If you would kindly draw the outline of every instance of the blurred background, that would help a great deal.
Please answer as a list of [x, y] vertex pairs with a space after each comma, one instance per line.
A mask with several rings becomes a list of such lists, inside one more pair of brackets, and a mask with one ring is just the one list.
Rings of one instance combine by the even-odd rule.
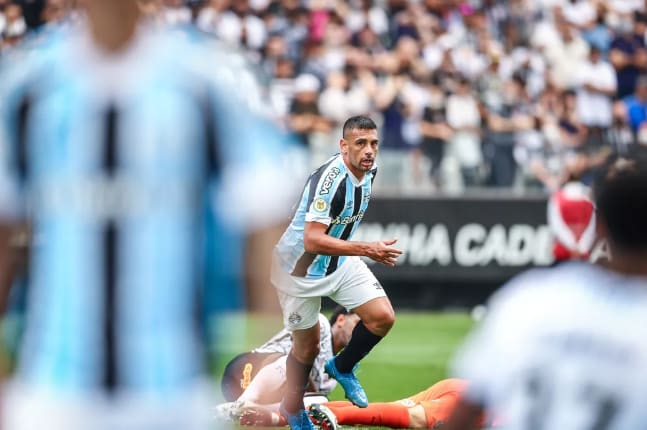
[[[482, 303], [502, 283], [524, 268], [550, 265], [553, 261], [551, 233], [546, 224], [547, 197], [567, 182], [590, 183], [592, 170], [611, 153], [625, 153], [634, 145], [647, 145], [647, 0], [627, 0], [142, 0], [141, 4], [154, 26], [193, 26], [241, 55], [232, 58], [245, 64], [244, 73], [232, 78], [240, 93], [259, 95], [247, 98], [252, 107], [295, 135], [301, 146], [296, 160], [303, 168], [303, 175], [337, 151], [342, 122], [351, 115], [368, 114], [379, 124], [381, 143], [374, 199], [354, 240], [396, 237], [405, 254], [395, 270], [372, 266], [398, 309], [436, 310], [467, 309]], [[22, 40], [46, 40], [48, 29], [75, 21], [79, 15], [75, 0], [0, 0], [0, 55], [5, 56]], [[257, 326], [269, 334], [279, 326], [260, 322]], [[231, 308], [246, 298], [229, 294]], [[459, 324], [461, 333], [471, 324], [466, 316]], [[450, 322], [438, 325], [440, 331], [456, 322], [450, 314]], [[454, 346], [451, 342], [442, 349], [447, 355]], [[220, 302], [224, 297], [216, 291], [213, 300]]]

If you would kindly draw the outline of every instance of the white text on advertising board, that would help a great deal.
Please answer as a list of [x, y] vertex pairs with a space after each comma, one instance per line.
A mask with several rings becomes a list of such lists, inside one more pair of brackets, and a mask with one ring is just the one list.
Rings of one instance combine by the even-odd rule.
[[424, 266], [432, 264], [444, 266], [455, 264], [466, 267], [485, 266], [491, 264], [502, 266], [549, 265], [552, 261], [551, 247], [552, 239], [548, 226], [533, 226], [525, 224], [513, 224], [507, 227], [500, 224], [489, 227], [476, 223], [471, 223], [461, 226], [452, 239], [446, 225], [440, 223], [431, 225], [420, 223], [411, 225], [406, 223], [391, 223], [384, 225], [380, 223], [367, 223], [360, 225], [352, 240], [365, 241], [373, 241], [394, 238], [398, 239], [396, 247], [404, 251], [404, 256], [397, 261], [399, 265]]

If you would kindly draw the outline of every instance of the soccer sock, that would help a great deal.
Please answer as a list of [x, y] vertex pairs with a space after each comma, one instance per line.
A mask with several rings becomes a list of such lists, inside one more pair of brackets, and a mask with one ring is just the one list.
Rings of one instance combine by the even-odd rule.
[[368, 330], [361, 320], [353, 330], [350, 342], [335, 359], [335, 365], [338, 371], [342, 373], [347, 373], [351, 372], [356, 363], [357, 363], [370, 352], [373, 347], [382, 339], [382, 336], [375, 335]]
[[283, 406], [290, 414], [294, 413], [301, 409], [305, 409], [304, 407], [303, 398], [308, 382], [312, 364], [308, 364], [302, 363], [296, 359], [291, 352], [286, 359], [286, 377], [287, 381], [286, 386], [286, 390], [283, 399]]
[[356, 425], [381, 426], [395, 428], [409, 428], [410, 421], [408, 408], [400, 404], [394, 403], [370, 403], [367, 408], [347, 407], [337, 407], [325, 404], [335, 415], [339, 424], [346, 425]]

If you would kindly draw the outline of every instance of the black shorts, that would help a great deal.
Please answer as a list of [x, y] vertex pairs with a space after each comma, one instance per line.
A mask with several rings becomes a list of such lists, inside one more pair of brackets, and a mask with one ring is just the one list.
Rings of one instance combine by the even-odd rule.
[[231, 360], [226, 366], [222, 377], [221, 386], [223, 395], [226, 401], [233, 401], [237, 399], [249, 385], [260, 369], [273, 362], [283, 354], [277, 353], [260, 353], [246, 352], [240, 354]]

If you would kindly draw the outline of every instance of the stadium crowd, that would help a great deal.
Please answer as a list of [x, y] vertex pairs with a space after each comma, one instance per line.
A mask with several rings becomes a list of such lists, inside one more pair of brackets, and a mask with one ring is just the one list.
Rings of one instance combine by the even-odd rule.
[[[243, 51], [245, 56], [261, 73], [268, 114], [297, 135], [315, 166], [337, 150], [337, 131], [346, 117], [365, 113], [378, 120], [382, 135], [378, 190], [429, 192], [436, 189], [457, 193], [471, 187], [554, 191], [571, 179], [589, 183], [591, 170], [611, 152], [624, 153], [636, 144], [647, 144], [647, 2], [638, 0], [179, 0], [141, 0], [142, 6], [152, 21], [161, 25], [194, 24], [201, 30]], [[75, 0], [0, 0], [0, 28], [2, 50], [8, 49], [32, 29], [74, 16]]]

